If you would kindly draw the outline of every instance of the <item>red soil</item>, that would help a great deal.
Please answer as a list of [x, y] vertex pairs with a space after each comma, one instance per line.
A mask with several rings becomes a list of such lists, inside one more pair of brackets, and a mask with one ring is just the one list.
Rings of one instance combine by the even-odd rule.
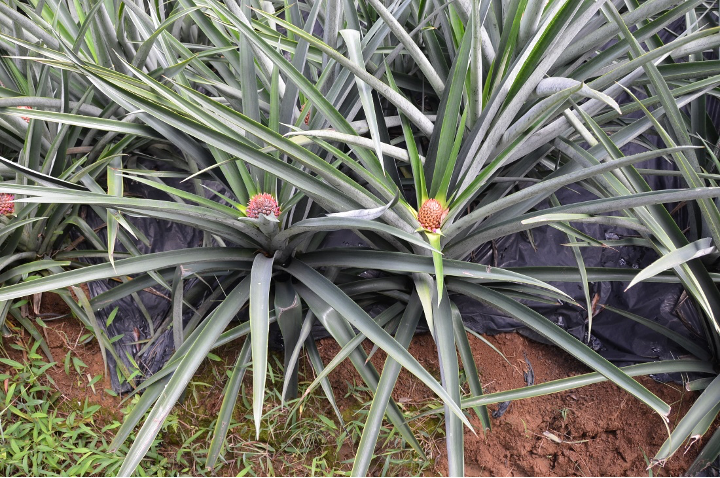
[[[465, 434], [466, 475], [474, 476], [648, 476], [644, 454], [651, 458], [667, 437], [667, 431], [660, 417], [649, 408], [613, 384], [601, 383], [563, 393], [512, 402], [504, 415], [497, 419], [491, 418], [492, 430], [483, 436], [479, 419], [473, 413], [471, 421], [479, 436], [468, 430]], [[470, 336], [470, 342], [485, 391], [490, 393], [524, 386], [525, 352], [534, 370], [535, 384], [588, 372], [586, 367], [558, 348], [534, 342], [516, 333], [487, 337], [506, 357], [510, 364], [480, 340]], [[696, 392], [686, 392], [681, 385], [658, 383], [646, 377], [639, 381], [671, 406], [670, 424], [671, 429], [688, 409], [696, 397]], [[393, 396], [400, 403], [421, 403], [433, 397], [433, 393], [403, 369]], [[691, 446], [686, 453], [679, 452], [667, 462], [664, 468], [654, 467], [654, 476], [679, 476], [688, 468], [703, 445], [702, 441]], [[409, 351], [429, 370], [438, 370], [438, 361], [432, 337], [427, 334], [414, 337]], [[350, 362], [345, 362], [329, 376], [338, 398], [345, 396], [348, 382], [362, 383]], [[436, 474], [447, 474], [447, 466], [443, 441], [429, 451], [436, 453]], [[324, 361], [328, 363], [340, 348], [330, 340], [323, 340], [318, 344]], [[379, 350], [370, 361], [380, 370], [386, 356]], [[559, 444], [544, 436], [543, 432], [549, 432], [564, 442]], [[340, 406], [349, 404], [342, 399]], [[498, 407], [491, 405], [490, 413]]]
[[[667, 431], [658, 415], [613, 384], [602, 383], [558, 394], [512, 402], [504, 416], [492, 420], [493, 430], [482, 435], [479, 419], [474, 415], [470, 418], [478, 436], [469, 431], [465, 433], [466, 475], [474, 476], [647, 476], [645, 456], [652, 457], [667, 437]], [[68, 318], [46, 321], [47, 327], [43, 332], [58, 365], [48, 371], [66, 400], [87, 401], [101, 405], [118, 420], [122, 419], [120, 400], [103, 391], [110, 388], [96, 340], [82, 346], [78, 339], [88, 332], [76, 318]], [[470, 342], [486, 393], [524, 387], [525, 353], [534, 370], [536, 383], [586, 373], [588, 369], [558, 348], [537, 343], [517, 334], [504, 334], [486, 338], [506, 356], [510, 364], [480, 340], [470, 336]], [[641, 377], [640, 382], [673, 407], [669, 422], [672, 429], [698, 395], [676, 384], [663, 384]], [[435, 398], [433, 393], [403, 369], [393, 395], [402, 407], [420, 407]], [[362, 383], [351, 363], [347, 360], [329, 375], [340, 409], [350, 409], [358, 404], [352, 396], [346, 397], [349, 383]], [[709, 435], [705, 439], [678, 453], [662, 468], [653, 468], [654, 476], [679, 476], [689, 467]], [[428, 333], [414, 337], [410, 350], [422, 365], [433, 372], [439, 370], [434, 343]], [[82, 371], [85, 378], [103, 374], [103, 379], [95, 384], [95, 393], [74, 371], [67, 375], [62, 362], [69, 351], [89, 366]], [[424, 443], [428, 456], [436, 460], [436, 467], [429, 474], [447, 474], [444, 439], [430, 443]], [[41, 313], [67, 313], [66, 305], [55, 294], [44, 294]], [[317, 342], [326, 365], [340, 349], [330, 338]], [[386, 355], [380, 350], [370, 360], [380, 371]], [[5, 346], [5, 351], [18, 361], [24, 357], [18, 351]], [[341, 459], [352, 458], [352, 446], [343, 446]], [[28, 340], [27, 333], [4, 338], [11, 341]], [[229, 357], [236, 352], [236, 347], [224, 348], [218, 352]], [[547, 431], [564, 442], [558, 444], [544, 435]], [[371, 350], [371, 344], [365, 343], [366, 352]], [[489, 406], [491, 413], [498, 407]]]

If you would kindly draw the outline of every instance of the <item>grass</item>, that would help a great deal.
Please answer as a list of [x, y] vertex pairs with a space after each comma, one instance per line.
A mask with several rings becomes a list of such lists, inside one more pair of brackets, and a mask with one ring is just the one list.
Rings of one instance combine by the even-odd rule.
[[[201, 366], [189, 382], [186, 392], [172, 411], [135, 475], [160, 476], [324, 476], [349, 475], [362, 430], [370, 410], [372, 391], [361, 381], [346, 384], [332, 381], [344, 422], [341, 426], [319, 388], [301, 403], [290, 401], [283, 408], [279, 396], [284, 373], [280, 354], [270, 353], [260, 440], [256, 440], [252, 412], [252, 377], [245, 377], [233, 411], [228, 433], [215, 469], [207, 470], [207, 459], [225, 383], [238, 353], [237, 346], [227, 345], [219, 348]], [[87, 330], [70, 318], [64, 324], [62, 347], [50, 342], [57, 363], [47, 361], [37, 343], [13, 321], [7, 321], [13, 333], [4, 342], [6, 349], [0, 348], [0, 451], [0, 467], [4, 476], [35, 475], [117, 475], [130, 445], [122, 446], [118, 453], [108, 453], [110, 441], [137, 402], [133, 397], [117, 407], [101, 407], [94, 398], [102, 395], [103, 379], [91, 384], [101, 363], [99, 354], [92, 356], [98, 345], [93, 341], [87, 347], [77, 344]], [[443, 473], [444, 462], [434, 460], [444, 453], [445, 429], [442, 415], [421, 415], [428, 408], [442, 405], [437, 398], [411, 399], [419, 395], [408, 394], [397, 400], [405, 418], [414, 417], [409, 423], [429, 459], [421, 460], [386, 422], [382, 424], [378, 446], [368, 473], [375, 476], [414, 476]], [[565, 429], [580, 413], [558, 402], [547, 405], [542, 415], [553, 419], [539, 424], [529, 423], [527, 415], [518, 415], [520, 402], [509, 412], [522, 422], [522, 427], [511, 432], [526, 442], [544, 440], [564, 447], [582, 443], [582, 428]], [[511, 418], [498, 422], [497, 434], [486, 436], [480, 447], [492, 446], [492, 441], [508, 439], [508, 434], [500, 434], [501, 429], [511, 427]], [[300, 395], [314, 378], [309, 367], [305, 364], [300, 367]], [[466, 372], [460, 371], [460, 383], [467, 394]], [[61, 329], [61, 325], [48, 325], [47, 336]], [[84, 363], [77, 371], [71, 358], [77, 358]], [[519, 378], [519, 372], [509, 365], [505, 370]], [[322, 347], [324, 360], [335, 353]], [[36, 435], [46, 448], [34, 447]], [[138, 435], [132, 434], [126, 443], [133, 443]], [[681, 404], [676, 401], [669, 401], [675, 410]], [[68, 369], [64, 367], [67, 355], [71, 357]], [[507, 449], [514, 454], [520, 449], [511, 447]], [[653, 450], [643, 443], [643, 450]], [[97, 394], [91, 392], [94, 384]]]
[[[275, 476], [280, 475], [325, 476], [348, 475], [352, 465], [352, 458], [371, 404], [372, 393], [363, 386], [350, 386], [345, 398], [357, 405], [344, 409], [344, 427], [339, 424], [321, 392], [310, 394], [296, 413], [288, 414], [295, 402], [281, 406], [280, 393], [283, 374], [281, 359], [271, 354], [263, 419], [266, 425], [259, 440], [255, 440], [255, 429], [252, 419], [251, 378], [246, 378], [234, 410], [226, 441], [215, 469], [207, 470], [206, 460], [225, 381], [231, 367], [232, 349], [228, 348], [218, 357], [205, 363], [194, 376], [181, 403], [176, 405], [147, 455], [136, 471], [137, 476]], [[97, 387], [98, 377], [86, 378], [86, 365], [69, 350], [63, 362], [49, 362], [39, 350], [39, 343], [24, 338], [18, 328], [0, 347], [0, 474], [7, 476], [47, 475], [70, 476], [116, 475], [128, 450], [128, 445], [123, 445], [117, 453], [109, 453], [108, 448], [115, 432], [137, 401], [137, 396], [125, 401], [119, 417], [88, 398], [82, 401], [64, 396], [50, 374], [52, 369], [59, 369], [69, 376], [76, 391]], [[385, 476], [420, 475], [434, 466], [433, 459], [421, 460], [387, 424], [383, 424], [380, 435], [380, 447], [371, 472]], [[430, 418], [413, 421], [413, 428], [431, 458], [444, 432], [439, 419]], [[300, 379], [301, 390], [311, 382], [301, 366]], [[408, 405], [406, 412], [408, 416], [416, 411]]]
[[[12, 342], [8, 339], [0, 350], [0, 362], [3, 366], [0, 380], [0, 473], [6, 476], [31, 476], [52, 475], [73, 476], [96, 475], [113, 475], [120, 467], [127, 447], [117, 454], [106, 452], [115, 430], [121, 424], [98, 404], [86, 399], [81, 402], [65, 397], [49, 373], [51, 367], [62, 367], [56, 362], [49, 362], [38, 352], [39, 342], [28, 344], [21, 340]], [[159, 452], [159, 441], [137, 471], [143, 475], [166, 476], [190, 471], [174, 465]], [[78, 385], [92, 387], [77, 370], [67, 368], [67, 372]], [[11, 359], [5, 347], [21, 353], [25, 359], [21, 362]], [[127, 413], [132, 407], [132, 401], [122, 412]]]
[[[339, 424], [322, 393], [311, 393], [297, 409], [295, 399], [282, 406], [281, 399], [283, 372], [281, 358], [277, 355], [271, 355], [263, 414], [263, 427], [259, 440], [255, 440], [255, 429], [253, 424], [251, 378], [244, 381], [220, 459], [214, 473], [223, 475], [274, 476], [325, 476], [348, 475], [351, 468], [355, 445], [359, 441], [371, 402], [372, 393], [363, 386], [350, 385], [345, 398], [357, 405], [344, 408], [344, 425]], [[223, 361], [208, 362], [200, 369], [191, 383], [185, 401], [177, 407], [161, 440], [177, 447], [177, 461], [203, 475], [208, 446], [211, 440], [224, 379], [218, 380], [229, 366]], [[419, 460], [392, 429], [386, 423], [381, 430], [381, 447], [374, 472], [385, 476], [418, 475], [434, 465], [432, 460]], [[418, 434], [427, 437], [423, 444], [430, 451], [436, 440], [442, 437], [442, 429], [422, 430], [431, 420], [415, 423]], [[300, 378], [301, 390], [312, 382], [301, 367]], [[408, 417], [416, 410], [407, 409]]]

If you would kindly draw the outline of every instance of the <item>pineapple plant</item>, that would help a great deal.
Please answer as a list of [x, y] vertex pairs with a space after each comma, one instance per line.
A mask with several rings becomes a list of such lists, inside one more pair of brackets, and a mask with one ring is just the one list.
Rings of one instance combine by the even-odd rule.
[[[4, 53], [0, 77], [20, 97], [22, 90], [42, 92], [29, 125], [0, 122], [3, 135], [17, 149], [13, 158], [0, 161], [17, 175], [0, 183], [0, 193], [24, 195], [20, 214], [60, 205], [62, 210], [37, 216], [50, 231], [82, 223], [75, 206], [87, 203], [107, 217], [107, 262], [57, 274], [57, 265], [37, 264], [39, 278], [24, 283], [20, 272], [0, 289], [1, 302], [94, 279], [122, 276], [166, 288], [181, 313], [186, 274], [220, 278], [221, 292], [186, 325], [173, 313], [175, 353], [164, 370], [136, 385], [144, 394], [132, 416], [117, 433], [115, 446], [127, 439], [146, 410], [152, 409], [119, 474], [132, 474], [197, 367], [217, 343], [248, 336], [230, 380], [209, 451], [208, 467], [218, 461], [246, 363], [253, 363], [253, 420], [260, 435], [269, 324], [278, 321], [288, 353], [285, 398], [298, 392], [293, 374], [301, 348], [311, 357], [320, 385], [331, 369], [318, 362], [309, 331], [314, 320], [321, 321], [376, 394], [357, 453], [353, 475], [367, 475], [384, 417], [415, 451], [424, 452], [391, 394], [401, 368], [407, 368], [442, 399], [445, 416], [449, 474], [463, 475], [463, 426], [470, 424], [463, 409], [477, 412], [483, 427], [489, 427], [482, 387], [453, 298], [458, 293], [487, 303], [549, 339], [665, 417], [670, 406], [525, 303], [572, 299], [547, 282], [577, 281], [586, 293], [591, 282], [605, 280], [604, 272], [586, 268], [578, 251], [576, 275], [548, 267], [523, 273], [471, 263], [466, 259], [479, 245], [540, 226], [558, 227], [590, 248], [618, 245], [586, 237], [573, 222], [617, 223], [636, 228], [639, 242], [673, 264], [663, 279], [682, 283], [703, 312], [710, 351], [698, 346], [691, 352], [699, 358], [718, 354], [720, 297], [707, 267], [697, 258], [711, 249], [688, 241], [662, 204], [689, 203], [715, 244], [720, 238], [712, 151], [699, 150], [690, 133], [714, 134], [705, 125], [703, 93], [720, 85], [720, 69], [714, 62], [701, 65], [703, 52], [720, 44], [717, 31], [696, 20], [714, 10], [699, 0], [634, 2], [512, 0], [451, 3], [439, 8], [429, 3], [334, 2], [334, 15], [320, 15], [323, 1], [305, 5], [306, 11], [275, 0], [253, 10], [247, 1], [182, 0], [149, 5], [99, 3], [93, 13], [73, 16], [77, 1], [18, 3], [31, 22], [14, 9], [1, 9]], [[204, 247], [142, 255], [134, 245], [135, 230], [126, 221], [135, 216], [172, 220], [204, 230]], [[406, 351], [421, 314], [431, 328], [443, 366], [439, 382]], [[653, 192], [633, 165], [658, 156], [670, 159], [687, 188]], [[137, 162], [149, 152], [167, 157], [198, 185], [194, 194], [165, 185], [166, 172], [137, 169]], [[718, 402], [715, 381], [698, 408], [655, 458], [660, 462], [674, 452]], [[321, 249], [324, 236], [335, 230], [358, 231], [369, 248], [354, 251]], [[169, 199], [140, 200], [123, 192], [123, 177], [167, 192]], [[382, 374], [368, 364], [356, 330], [388, 352]], [[556, 191], [572, 186], [590, 191], [598, 199], [563, 205], [554, 202]], [[700, 361], [660, 361], [651, 373], [703, 371]], [[283, 227], [270, 238], [255, 221], [236, 220], [238, 208], [250, 218], [276, 217]], [[677, 19], [688, 21], [684, 34], [661, 46], [655, 35]], [[640, 277], [633, 271], [610, 271], [616, 281], [649, 280], [662, 271], [662, 262]], [[221, 183], [231, 208], [204, 196], [204, 180]], [[462, 358], [471, 394], [461, 395], [457, 351]], [[369, 304], [384, 304], [392, 317], [370, 317], [365, 310]], [[249, 301], [249, 322], [224, 330]], [[113, 259], [115, 242], [123, 242], [132, 257]], [[62, 239], [50, 234], [41, 249], [50, 254]], [[622, 146], [641, 143], [648, 151], [625, 156]], [[0, 115], [26, 116], [20, 107], [1, 106]], [[308, 33], [321, 17], [326, 39]], [[15, 240], [2, 253], [9, 257], [26, 246]], [[361, 275], [370, 268], [386, 273], [378, 279]], [[660, 149], [647, 138], [658, 135], [666, 145]], [[29, 65], [17, 48], [40, 60]], [[75, 21], [76, 16], [93, 20], [92, 28]], [[631, 94], [643, 90], [648, 97], [636, 102]], [[526, 394], [510, 390], [503, 401]], [[79, 166], [78, 150], [90, 164]], [[191, 293], [201, 296], [202, 280]], [[307, 101], [313, 115], [302, 114]], [[117, 293], [135, 293], [128, 285]], [[549, 209], [535, 207], [546, 199]]]

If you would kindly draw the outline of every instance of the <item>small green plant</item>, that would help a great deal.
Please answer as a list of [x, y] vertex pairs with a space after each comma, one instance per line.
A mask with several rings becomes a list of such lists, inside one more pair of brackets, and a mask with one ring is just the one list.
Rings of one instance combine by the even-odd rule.
[[7, 357], [0, 357], [5, 372], [0, 373], [0, 383], [5, 384], [0, 389], [0, 473], [5, 476], [58, 474], [81, 475], [88, 473], [109, 473], [119, 467], [123, 457], [102, 452], [107, 446], [113, 429], [119, 426], [119, 422], [113, 421], [102, 427], [98, 422], [100, 406], [86, 402], [74, 406], [63, 400], [48, 372], [56, 363], [48, 363], [38, 351], [41, 342], [34, 342], [29, 348], [12, 342], [9, 347], [21, 352], [27, 358], [22, 363]]
[[521, 418], [521, 422], [523, 423], [524, 431], [524, 436], [527, 438], [531, 437], [530, 436], [530, 432], [527, 425], [525, 421]]
[[647, 467], [648, 475], [651, 478], [654, 476], [653, 473], [651, 460], [650, 460], [642, 447], [639, 447], [643, 455], [643, 457]]
[[[65, 476], [106, 475], [111, 476], [117, 473], [127, 451], [127, 446], [115, 454], [108, 451], [109, 445], [115, 431], [122, 423], [102, 412], [101, 406], [86, 399], [80, 402], [65, 399], [50, 375], [49, 369], [61, 366], [54, 362], [48, 362], [39, 351], [40, 342], [35, 341], [30, 344], [18, 339], [6, 346], [24, 356], [21, 361], [12, 359], [0, 347], [0, 474], [4, 476], [24, 476], [61, 475]], [[142, 475], [166, 476], [186, 473], [191, 469], [178, 466], [183, 460], [171, 461], [160, 453], [157, 441], [136, 472]], [[103, 376], [91, 377], [72, 367], [65, 372], [78, 382], [74, 386], [89, 387], [95, 392], [94, 386]], [[133, 400], [122, 412], [129, 413], [134, 404]]]
[[[311, 394], [305, 400], [306, 412], [297, 412], [297, 400], [283, 404], [277, 386], [284, 377], [283, 364], [272, 354], [266, 416], [269, 421], [269, 432], [264, 443], [255, 440], [251, 423], [252, 407], [250, 403], [237, 403], [226, 442], [217, 465], [211, 470], [207, 469], [208, 446], [212, 438], [216, 418], [204, 406], [215, 391], [203, 381], [225, 369], [225, 361], [219, 358], [196, 373], [185, 401], [177, 405], [163, 425], [163, 429], [135, 474], [159, 476], [236, 474], [240, 476], [308, 474], [314, 476], [335, 476], [349, 473], [352, 461], [340, 461], [341, 449], [353, 448], [362, 435], [362, 427], [370, 406], [368, 390], [361, 387], [351, 388], [351, 393], [359, 399], [355, 416], [342, 427], [321, 410], [331, 411], [321, 395]], [[39, 342], [34, 342], [31, 346], [8, 344], [27, 358], [22, 363], [4, 356], [0, 357], [0, 375], [0, 473], [5, 476], [56, 474], [61, 475], [116, 475], [127, 452], [127, 446], [115, 452], [109, 452], [110, 440], [122, 423], [102, 413], [101, 406], [86, 399], [80, 402], [63, 400], [48, 371], [59, 364], [47, 362], [39, 352]], [[383, 424], [380, 434], [381, 449], [377, 456], [377, 467], [386, 476], [411, 473], [418, 474], [432, 466], [432, 460], [418, 461], [391, 426]], [[121, 411], [126, 417], [137, 406], [140, 396], [134, 396]], [[82, 382], [84, 376], [71, 367], [68, 374]], [[421, 419], [412, 426], [423, 436]], [[301, 387], [310, 384], [301, 373]], [[93, 388], [86, 380], [81, 386]]]

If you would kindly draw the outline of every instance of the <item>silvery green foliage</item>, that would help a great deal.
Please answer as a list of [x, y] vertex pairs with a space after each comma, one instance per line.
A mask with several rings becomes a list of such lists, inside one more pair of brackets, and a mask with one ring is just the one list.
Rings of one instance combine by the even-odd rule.
[[[32, 0], [28, 3], [0, 2], [0, 82], [0, 137], [5, 145], [0, 192], [16, 194], [17, 216], [3, 220], [2, 266], [22, 264], [3, 273], [1, 324], [15, 299], [92, 280], [133, 275], [134, 279], [73, 311], [92, 326], [93, 310], [135, 293], [134, 283], [170, 293], [174, 310], [162, 324], [174, 327], [175, 353], [162, 371], [141, 382], [138, 370], [116, 371], [145, 394], [115, 438], [121, 444], [149, 408], [153, 408], [131, 448], [120, 474], [132, 474], [201, 361], [213, 347], [250, 334], [250, 347], [243, 348], [228, 385], [221, 416], [231, 413], [246, 364], [253, 361], [255, 426], [260, 434], [269, 324], [278, 319], [284, 332], [287, 370], [293, 370], [304, 346], [329, 401], [338, 411], [325, 375], [337, 364], [322, 365], [309, 332], [316, 319], [328, 330], [375, 394], [352, 473], [367, 475], [384, 416], [420, 455], [424, 452], [390, 393], [403, 366], [438, 394], [444, 406], [450, 475], [463, 475], [463, 430], [470, 423], [461, 408], [474, 408], [484, 426], [490, 426], [475, 363], [462, 360], [472, 396], [461, 396], [456, 350], [470, 358], [467, 335], [452, 298], [458, 293], [483, 301], [546, 337], [665, 417], [670, 406], [544, 317], [517, 300], [573, 301], [549, 282], [578, 281], [583, 289], [589, 329], [594, 318], [589, 283], [601, 280], [657, 280], [681, 282], [703, 315], [707, 346], [683, 344], [700, 359], [718, 356], [720, 296], [703, 259], [713, 259], [720, 235], [714, 125], [705, 112], [720, 83], [720, 65], [707, 59], [720, 47], [717, 6], [697, 0], [600, 1], [534, 0], [436, 2], [359, 0], [298, 3], [207, 0], [83, 2]], [[549, 267], [519, 273], [467, 262], [470, 253], [483, 244], [546, 224], [565, 232], [577, 263], [577, 275]], [[660, 257], [647, 272], [586, 269], [581, 247], [618, 247], [622, 244], [586, 235], [582, 224], [616, 225], [636, 231], [635, 245], [651, 249]], [[136, 245], [147, 239], [132, 223], [137, 216], [177, 222], [203, 231], [203, 247], [143, 255]], [[699, 433], [717, 407], [711, 384], [654, 459], [662, 463], [690, 436]], [[440, 383], [406, 351], [420, 313], [431, 327], [443, 368]], [[680, 188], [652, 191], [646, 178], [661, 172], [635, 169], [654, 157], [671, 161]], [[281, 204], [278, 222], [242, 218], [250, 196], [268, 192]], [[448, 210], [439, 234], [421, 229], [416, 208], [431, 197]], [[321, 250], [325, 234], [338, 230], [356, 231], [368, 250]], [[366, 337], [389, 354], [381, 375], [368, 363], [360, 344]], [[684, 202], [695, 218], [687, 237], [663, 204]], [[75, 227], [97, 251], [55, 254]], [[81, 204], [106, 219], [106, 234], [98, 236], [79, 213]], [[138, 199], [124, 189], [132, 180], [156, 189], [164, 199]], [[207, 465], [216, 463], [227, 428], [218, 425]], [[687, 362], [669, 361], [645, 373], [698, 369]], [[582, 192], [580, 200], [561, 204], [558, 193], [568, 186]], [[147, 155], [164, 160], [173, 169], [143, 170]], [[210, 282], [217, 285], [210, 301], [192, 305], [185, 298], [203, 295]], [[225, 330], [249, 301], [249, 321]], [[370, 303], [387, 306], [385, 315], [371, 318], [365, 310]], [[102, 258], [101, 264], [80, 268], [78, 258]], [[289, 372], [283, 397], [298, 394]], [[503, 400], [531, 396], [524, 390], [505, 393]], [[370, 268], [384, 272], [373, 279], [360, 275]], [[193, 189], [172, 186], [173, 179], [184, 179]], [[108, 337], [99, 332], [97, 338], [113, 353]], [[701, 457], [705, 461], [717, 455], [716, 445]], [[149, 322], [148, 346], [158, 336]], [[200, 278], [186, 291], [182, 280]], [[578, 377], [564, 386], [583, 386]], [[25, 282], [28, 272], [43, 277]], [[627, 313], [628, 320], [650, 322]], [[223, 186], [211, 191], [208, 180]]]

